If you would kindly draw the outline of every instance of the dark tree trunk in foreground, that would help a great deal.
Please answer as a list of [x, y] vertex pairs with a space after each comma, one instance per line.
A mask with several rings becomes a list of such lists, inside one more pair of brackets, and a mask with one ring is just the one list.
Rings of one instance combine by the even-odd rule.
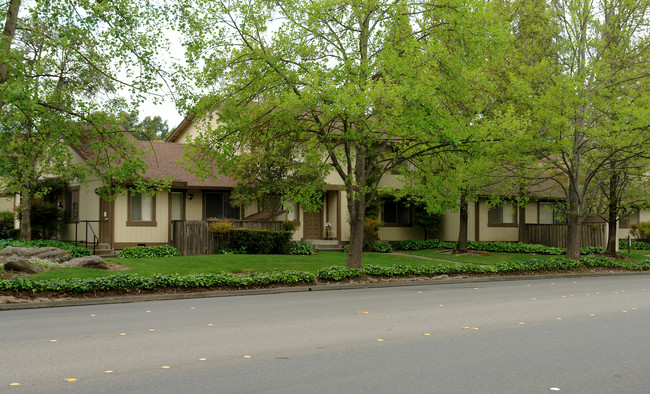
[[526, 220], [526, 207], [524, 206], [520, 206], [519, 208], [518, 221], [518, 241], [522, 243], [527, 243]]
[[21, 204], [20, 205], [21, 212], [20, 229], [20, 238], [24, 240], [31, 240], [31, 217], [32, 201], [30, 193], [30, 186], [29, 182], [26, 182], [20, 195]]
[[[358, 212], [353, 218], [351, 214], [350, 229], [350, 242], [348, 246], [348, 253], [346, 267], [349, 268], [353, 268], [362, 269], [363, 238], [364, 234], [364, 214], [362, 208], [360, 213]], [[360, 205], [358, 201], [352, 201], [352, 204], [356, 205]]]
[[[347, 185], [346, 189], [348, 201], [348, 209], [350, 217], [350, 242], [348, 246], [348, 253], [346, 267], [360, 269], [364, 266], [362, 264], [364, 237], [364, 228], [365, 212], [367, 201], [365, 191], [367, 179], [365, 152], [355, 146], [356, 154], [356, 158], [354, 166], [355, 178], [357, 181], [358, 185]], [[374, 196], [370, 196], [371, 201]]]
[[610, 177], [609, 182], [608, 198], [609, 202], [608, 207], [608, 229], [607, 246], [605, 255], [611, 257], [617, 257], [617, 252], [618, 235], [617, 232], [617, 225], [619, 218], [620, 207], [619, 189], [620, 177], [618, 171], [613, 171]]
[[566, 258], [578, 261], [580, 260], [581, 236], [581, 226], [582, 222], [581, 209], [579, 209], [578, 193], [572, 183], [569, 188], [569, 203], [567, 215], [567, 247]]
[[461, 193], [459, 209], [460, 213], [459, 224], [459, 232], [457, 245], [454, 253], [467, 253], [468, 223], [468, 208], [467, 195], [465, 191]]

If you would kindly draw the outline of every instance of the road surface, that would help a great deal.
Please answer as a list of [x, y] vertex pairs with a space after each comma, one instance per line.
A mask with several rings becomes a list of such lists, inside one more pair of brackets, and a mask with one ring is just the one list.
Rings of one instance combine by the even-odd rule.
[[15, 393], [547, 393], [650, 393], [650, 275], [432, 285], [280, 294], [11, 311], [0, 312], [0, 393]]

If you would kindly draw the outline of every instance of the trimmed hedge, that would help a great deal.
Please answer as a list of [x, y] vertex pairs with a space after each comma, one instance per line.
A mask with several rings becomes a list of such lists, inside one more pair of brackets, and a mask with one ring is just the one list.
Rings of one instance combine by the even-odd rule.
[[129, 247], [125, 248], [120, 252], [119, 257], [122, 258], [144, 258], [167, 257], [173, 257], [181, 255], [179, 251], [175, 248], [169, 245], [164, 245], [160, 246], [143, 246]]
[[401, 265], [385, 266], [368, 265], [363, 270], [334, 266], [320, 269], [316, 275], [306, 272], [295, 271], [243, 274], [222, 273], [218, 274], [174, 275], [158, 275], [148, 278], [136, 275], [122, 274], [105, 277], [81, 279], [60, 279], [36, 281], [20, 278], [0, 280], [0, 291], [58, 292], [73, 293], [89, 293], [101, 291], [150, 290], [172, 287], [189, 289], [196, 288], [223, 287], [238, 288], [256, 286], [306, 284], [313, 283], [316, 279], [337, 281], [359, 277], [364, 274], [372, 276], [391, 277], [418, 275], [496, 274], [554, 271], [566, 271], [581, 267], [592, 268], [599, 267], [637, 271], [650, 271], [650, 259], [632, 263], [593, 256], [583, 257], [579, 262], [561, 257], [544, 260], [533, 259], [528, 261], [503, 263], [492, 266], [482, 266], [466, 264], [440, 265], [423, 265], [405, 266]]
[[[566, 253], [566, 249], [536, 244], [526, 244], [518, 242], [514, 243], [504, 242], [486, 242], [468, 241], [467, 246], [469, 250], [497, 252], [514, 253], [533, 253], [551, 255], [562, 255]], [[447, 242], [434, 239], [429, 240], [416, 240], [398, 241], [393, 243], [394, 250], [416, 250], [441, 248], [446, 249], [454, 249], [456, 246], [456, 242]], [[589, 246], [581, 248], [581, 254], [586, 255], [591, 254], [604, 253], [605, 249], [598, 246]]]
[[28, 241], [24, 240], [2, 239], [0, 242], [0, 249], [3, 249], [9, 246], [16, 247], [54, 247], [69, 251], [73, 258], [88, 256], [92, 254], [87, 248], [77, 246], [73, 243], [55, 240], [34, 240]]
[[245, 250], [247, 254], [290, 254], [290, 243], [292, 236], [292, 232], [288, 231], [251, 230], [249, 229], [232, 229], [230, 232], [230, 238], [227, 245], [228, 249], [239, 250]]

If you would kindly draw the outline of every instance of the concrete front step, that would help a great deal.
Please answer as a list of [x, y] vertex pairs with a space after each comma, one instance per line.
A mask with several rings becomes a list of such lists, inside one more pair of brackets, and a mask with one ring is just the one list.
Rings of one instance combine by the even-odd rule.
[[337, 240], [314, 239], [305, 239], [304, 243], [305, 242], [314, 245], [340, 245], [339, 241]]
[[113, 250], [108, 243], [99, 243], [96, 248], [96, 250]]
[[333, 240], [311, 239], [306, 239], [305, 242], [311, 244], [315, 251], [338, 251], [342, 252], [344, 250], [338, 240]]
[[345, 248], [341, 247], [336, 247], [326, 248], [320, 247], [316, 247], [314, 248], [315, 252], [323, 252], [321, 251], [328, 252], [343, 252]]

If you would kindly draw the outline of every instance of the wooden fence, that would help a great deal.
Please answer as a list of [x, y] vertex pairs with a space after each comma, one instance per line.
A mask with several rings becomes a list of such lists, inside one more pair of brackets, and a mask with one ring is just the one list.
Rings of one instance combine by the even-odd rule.
[[[215, 254], [217, 246], [215, 236], [208, 230], [209, 222], [204, 220], [178, 220], [172, 222], [172, 232], [171, 237], [173, 246], [179, 250], [182, 255], [196, 255]], [[268, 230], [279, 231], [282, 227], [282, 221], [249, 221], [235, 220], [231, 221], [233, 228], [241, 228], [261, 230]]]
[[[548, 246], [566, 248], [567, 242], [567, 225], [561, 224], [526, 224], [526, 233], [527, 243], [534, 244], [540, 244]], [[605, 224], [583, 224], [581, 230], [581, 237], [582, 239], [581, 246], [606, 246], [606, 229]]]

